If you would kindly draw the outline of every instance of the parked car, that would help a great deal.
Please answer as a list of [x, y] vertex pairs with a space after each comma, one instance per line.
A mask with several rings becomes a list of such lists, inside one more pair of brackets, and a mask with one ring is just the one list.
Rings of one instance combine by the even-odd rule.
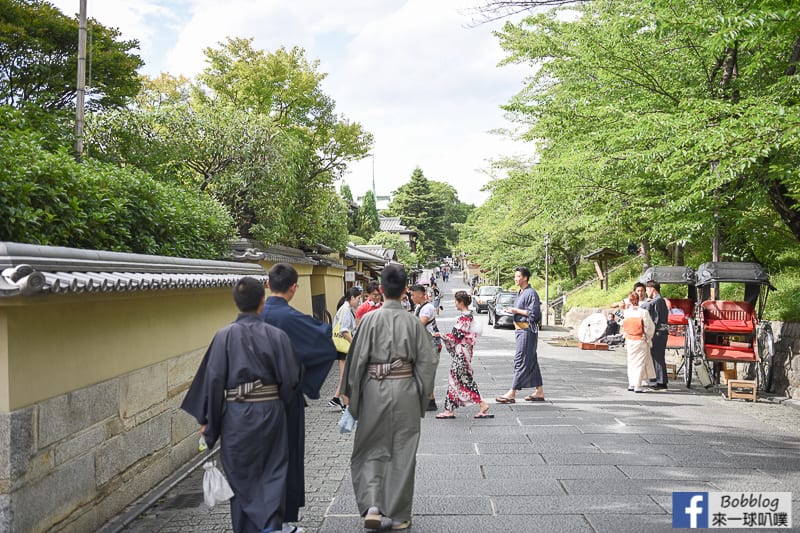
[[494, 299], [488, 309], [488, 324], [493, 326], [496, 329], [504, 326], [509, 327], [514, 327], [513, 314], [504, 310], [508, 308], [512, 307], [517, 296], [516, 292], [501, 292], [495, 295]]
[[485, 285], [478, 288], [478, 290], [475, 296], [475, 308], [477, 313], [479, 314], [484, 311], [488, 311], [490, 300], [498, 293], [502, 291], [502, 287], [496, 286]]

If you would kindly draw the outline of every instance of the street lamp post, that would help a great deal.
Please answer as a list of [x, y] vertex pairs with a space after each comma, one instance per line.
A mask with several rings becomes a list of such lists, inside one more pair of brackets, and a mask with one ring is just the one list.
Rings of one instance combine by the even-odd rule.
[[544, 325], [549, 325], [549, 255], [550, 237], [549, 233], [546, 233], [544, 238], [545, 250], [545, 302]]

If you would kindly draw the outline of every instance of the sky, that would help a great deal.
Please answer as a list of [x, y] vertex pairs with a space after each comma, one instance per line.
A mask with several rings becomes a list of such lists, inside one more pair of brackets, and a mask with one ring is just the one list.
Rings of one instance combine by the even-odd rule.
[[[88, 16], [120, 31], [123, 38], [139, 40], [144, 75], [155, 76], [162, 72], [193, 77], [205, 67], [203, 49], [216, 46], [228, 37], [254, 38], [254, 48], [270, 51], [297, 46], [304, 48], [308, 59], [320, 61], [319, 71], [327, 74], [322, 90], [336, 101], [336, 112], [361, 125], [376, 139], [370, 157], [351, 164], [343, 179], [357, 198], [372, 187], [373, 174], [377, 195], [387, 195], [409, 180], [413, 170], [419, 166], [428, 179], [449, 183], [457, 190], [461, 201], [480, 205], [489, 195], [480, 189], [490, 180], [491, 161], [509, 156], [529, 156], [533, 147], [491, 131], [515, 128], [499, 107], [521, 90], [531, 67], [519, 65], [497, 67], [505, 56], [492, 32], [501, 28], [504, 21], [475, 25], [469, 10], [486, 0], [307, 0], [299, 1], [263, 0], [88, 0]], [[48, 0], [69, 16], [78, 13], [80, 0]]]

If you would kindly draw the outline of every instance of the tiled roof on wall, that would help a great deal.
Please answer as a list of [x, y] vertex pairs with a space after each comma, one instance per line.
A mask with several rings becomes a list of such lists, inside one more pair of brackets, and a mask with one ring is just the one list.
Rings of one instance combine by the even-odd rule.
[[254, 263], [204, 260], [44, 246], [7, 242], [0, 242], [0, 297], [27, 296], [39, 294], [63, 294], [70, 293], [138, 291], [171, 289], [231, 287], [243, 276], [251, 276], [266, 283], [267, 277], [263, 267]]

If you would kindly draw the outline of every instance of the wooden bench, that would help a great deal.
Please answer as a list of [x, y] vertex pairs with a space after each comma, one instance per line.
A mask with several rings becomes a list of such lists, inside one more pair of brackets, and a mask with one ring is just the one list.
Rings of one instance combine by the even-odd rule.
[[750, 400], [756, 403], [757, 399], [757, 382], [754, 380], [728, 380], [728, 400], [736, 398]]

